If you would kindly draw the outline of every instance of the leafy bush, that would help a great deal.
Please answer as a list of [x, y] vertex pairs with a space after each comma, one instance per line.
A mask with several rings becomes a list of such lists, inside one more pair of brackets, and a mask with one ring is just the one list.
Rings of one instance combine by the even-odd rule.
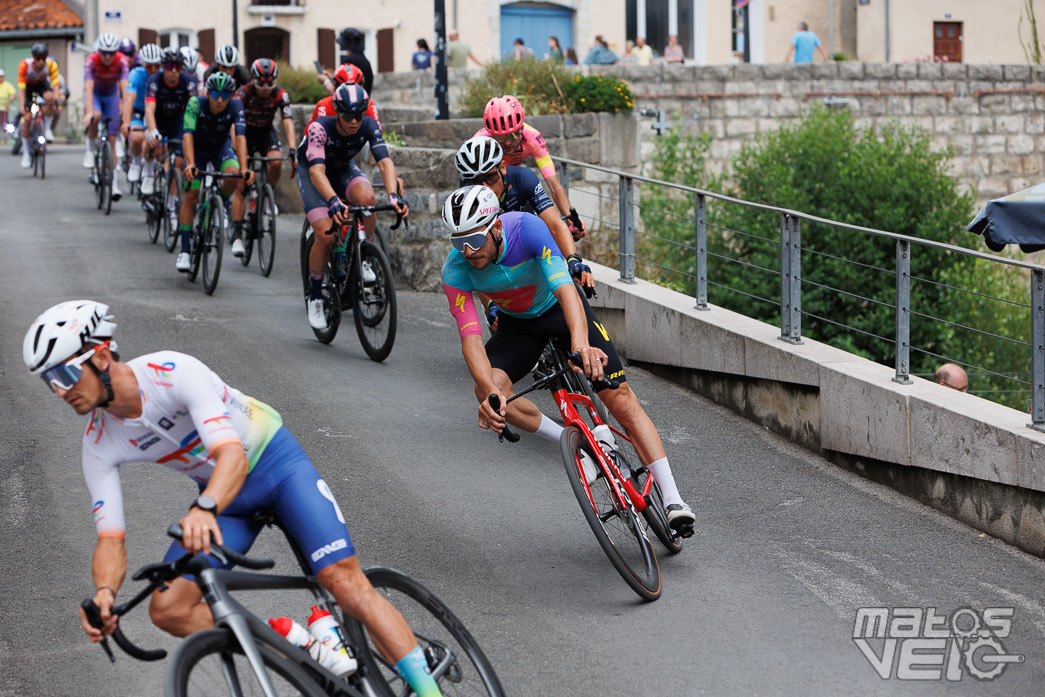
[[490, 98], [510, 94], [519, 99], [528, 115], [571, 113], [594, 111], [632, 111], [633, 99], [629, 86], [614, 76], [577, 76], [562, 64], [554, 62], [504, 60], [500, 62], [488, 64], [479, 76], [466, 82], [459, 106], [466, 116], [481, 117], [486, 104]]
[[314, 68], [296, 68], [280, 62], [278, 84], [290, 94], [291, 103], [301, 103], [314, 104], [329, 95], [325, 87], [317, 81]]

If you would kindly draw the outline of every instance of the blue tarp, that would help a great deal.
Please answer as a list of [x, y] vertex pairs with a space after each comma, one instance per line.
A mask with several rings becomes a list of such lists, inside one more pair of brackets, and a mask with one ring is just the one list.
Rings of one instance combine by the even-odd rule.
[[1045, 249], [1045, 182], [998, 199], [990, 200], [966, 229], [971, 232], [983, 235], [987, 247], [993, 251], [1000, 252], [1006, 244], [1018, 244], [1024, 252], [1034, 252]]

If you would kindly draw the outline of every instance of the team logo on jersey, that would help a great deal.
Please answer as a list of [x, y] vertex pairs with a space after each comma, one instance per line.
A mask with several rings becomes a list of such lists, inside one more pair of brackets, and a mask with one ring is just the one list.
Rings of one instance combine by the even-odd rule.
[[94, 431], [98, 431], [94, 439], [94, 444], [98, 444], [100, 442], [104, 429], [104, 418], [100, 409], [93, 409], [91, 415], [91, 419], [85, 433], [85, 437], [89, 435]]
[[[231, 425], [232, 421], [231, 416], [227, 414], [223, 414], [223, 415], [207, 419], [202, 423], [214, 423], [221, 426]], [[227, 420], [229, 424], [222, 424], [223, 420]]]
[[205, 447], [196, 430], [194, 430], [179, 443], [182, 447], [157, 460], [157, 464], [165, 464], [169, 462], [175, 461], [187, 464], [191, 463], [190, 458], [197, 456], [205, 451]]
[[159, 420], [159, 425], [165, 430], [169, 431], [174, 426], [173, 422], [165, 417], [164, 417]]
[[157, 377], [163, 379], [169, 379], [175, 367], [175, 363], [170, 361], [159, 365], [152, 363], [148, 363], [146, 366], [153, 370]]
[[143, 452], [160, 441], [160, 437], [151, 432], [150, 432], [140, 441], [133, 439], [129, 439], [131, 444], [133, 445]]
[[597, 322], [593, 321], [594, 326], [596, 327], [604, 339], [604, 340], [609, 341], [608, 333], [604, 327], [604, 326]]
[[550, 264], [552, 263], [552, 254], [550, 248], [544, 247], [541, 257], [542, 261], [544, 261]]
[[455, 302], [454, 306], [456, 307], [459, 312], [464, 312], [464, 306], [466, 299], [464, 295], [458, 292]]
[[95, 502], [92, 508], [92, 514], [95, 524], [101, 521], [104, 517], [102, 510], [104, 503], [103, 499]]

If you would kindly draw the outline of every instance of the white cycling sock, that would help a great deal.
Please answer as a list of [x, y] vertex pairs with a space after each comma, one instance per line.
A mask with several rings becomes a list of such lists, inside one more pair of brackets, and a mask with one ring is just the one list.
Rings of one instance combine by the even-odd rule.
[[649, 464], [648, 468], [660, 488], [664, 505], [680, 504], [684, 503], [675, 483], [667, 457], [663, 457]]
[[52, 116], [43, 116], [43, 124], [46, 129], [51, 129], [54, 117]]
[[90, 154], [94, 154], [95, 150], [95, 144], [94, 140], [89, 137], [85, 138], [85, 148], [86, 152]]
[[555, 443], [559, 443], [561, 434], [564, 428], [550, 419], [542, 413], [541, 422], [535, 434], [544, 439]]

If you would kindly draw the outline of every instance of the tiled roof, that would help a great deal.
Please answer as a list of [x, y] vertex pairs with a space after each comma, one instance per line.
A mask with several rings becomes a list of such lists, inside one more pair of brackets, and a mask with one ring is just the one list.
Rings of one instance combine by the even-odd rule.
[[0, 0], [0, 31], [25, 30], [30, 31], [36, 29], [74, 27], [83, 27], [83, 20], [61, 0]]

